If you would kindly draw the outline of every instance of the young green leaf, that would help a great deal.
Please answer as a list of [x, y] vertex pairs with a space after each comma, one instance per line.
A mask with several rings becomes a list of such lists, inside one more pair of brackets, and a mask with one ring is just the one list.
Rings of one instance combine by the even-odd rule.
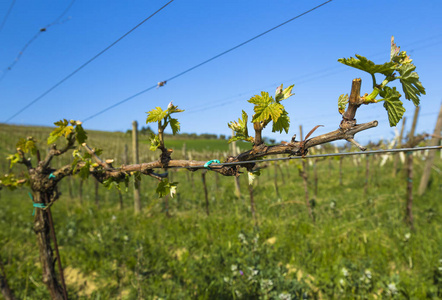
[[348, 94], [343, 94], [339, 96], [338, 103], [338, 110], [341, 115], [344, 114], [346, 107], [349, 101], [349, 97]]
[[395, 71], [396, 63], [391, 61], [385, 63], [381, 65], [378, 65], [364, 57], [360, 55], [356, 54], [356, 58], [351, 57], [349, 58], [342, 58], [337, 61], [346, 65], [362, 70], [371, 74], [380, 73], [386, 76], [389, 76]]
[[156, 151], [159, 146], [161, 145], [160, 143], [159, 136], [154, 134], [155, 133], [151, 133], [151, 135], [149, 139], [150, 141], [150, 150], [152, 151]]
[[84, 180], [88, 179], [90, 172], [91, 162], [89, 161], [85, 161], [85, 165], [80, 168], [79, 173], [80, 178]]
[[12, 167], [20, 161], [20, 157], [18, 153], [14, 153], [16, 154], [9, 155], [5, 158], [10, 161], [10, 167], [12, 170]]
[[261, 92], [261, 96], [257, 95], [251, 98], [248, 102], [254, 104], [254, 109], [255, 113], [252, 120], [253, 123], [258, 122], [263, 122], [267, 123], [272, 119], [275, 123], [281, 114], [284, 108], [281, 104], [277, 102], [266, 92]]
[[169, 117], [169, 123], [172, 129], [172, 131], [173, 135], [174, 135], [180, 131], [180, 124], [177, 119]]
[[47, 144], [53, 144], [58, 138], [63, 136], [66, 138], [74, 131], [74, 127], [71, 125], [68, 126], [69, 122], [65, 119], [54, 123], [57, 127], [51, 132], [49, 137], [48, 138]]
[[154, 122], [158, 122], [162, 120], [167, 116], [168, 112], [168, 110], [164, 111], [160, 108], [162, 107], [156, 107], [156, 108], [148, 112], [147, 111], [148, 116], [146, 120], [146, 124], [149, 123]]
[[282, 114], [280, 116], [275, 123], [275, 121], [274, 120], [272, 127], [272, 132], [278, 132], [282, 133], [283, 129], [286, 133], [288, 133], [290, 124], [290, 119], [286, 110], [283, 110]]
[[395, 87], [392, 88], [386, 87], [379, 93], [384, 98], [378, 101], [384, 101], [384, 107], [387, 111], [390, 125], [392, 127], [396, 126], [397, 124], [402, 118], [405, 112], [405, 108], [403, 107], [403, 103], [399, 99], [401, 95], [396, 89]]
[[18, 189], [16, 188], [20, 186], [24, 183], [21, 181], [17, 180], [14, 174], [5, 174], [0, 180], [0, 187], [3, 186], [7, 187], [9, 190], [13, 190]]
[[77, 142], [81, 145], [82, 144], [87, 140], [87, 136], [86, 132], [83, 128], [81, 124], [77, 120], [75, 128], [76, 138]]
[[416, 72], [412, 72], [416, 69], [416, 66], [410, 63], [408, 63], [400, 66], [398, 69], [400, 76], [398, 76], [402, 85], [402, 88], [405, 94], [405, 99], [412, 100], [416, 107], [420, 104], [419, 97], [421, 94], [425, 94], [425, 89], [422, 84], [419, 80], [419, 76]]

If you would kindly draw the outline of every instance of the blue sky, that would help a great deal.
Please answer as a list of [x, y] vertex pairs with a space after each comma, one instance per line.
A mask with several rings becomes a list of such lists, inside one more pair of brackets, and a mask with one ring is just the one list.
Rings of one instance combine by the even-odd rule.
[[[393, 34], [397, 43], [411, 55], [428, 95], [422, 97], [418, 132], [432, 132], [442, 100], [442, 85], [439, 71], [442, 48], [442, 1], [422, 1], [334, 0], [322, 7], [168, 83], [164, 87], [147, 92], [84, 123], [86, 129], [114, 131], [124, 131], [131, 127], [131, 122], [136, 119], [142, 127], [145, 123], [146, 112], [157, 106], [166, 107], [170, 100], [186, 111], [178, 116], [183, 132], [230, 134], [227, 122], [238, 119], [243, 109], [252, 116], [252, 106], [246, 100], [263, 90], [273, 94], [279, 84], [295, 84], [293, 97], [286, 101], [285, 105], [291, 119], [291, 128], [288, 135], [273, 134], [269, 128], [263, 135], [280, 140], [288, 140], [298, 129], [301, 123], [307, 132], [316, 125], [325, 125], [314, 133], [325, 133], [336, 129], [341, 121], [336, 104], [340, 94], [349, 93], [352, 78], [362, 78], [362, 93], [370, 92], [371, 79], [361, 71], [339, 64], [336, 59], [361, 54], [379, 63], [389, 60], [390, 39]], [[161, 81], [171, 77], [255, 36], [325, 1], [262, 0], [246, 1], [175, 0], [171, 4], [57, 88], [10, 121], [11, 124], [49, 125], [62, 118], [82, 120]], [[76, 0], [61, 22], [50, 27], [32, 42], [12, 69], [6, 72], [0, 82], [0, 123], [4, 121], [169, 1], [94, 1]], [[7, 68], [14, 60], [24, 45], [42, 28], [54, 21], [70, 4], [71, 0], [48, 1], [17, 0], [0, 33], [0, 70]], [[379, 127], [357, 134], [356, 139], [361, 142], [393, 137], [395, 129], [389, 127], [387, 116], [382, 104], [361, 107], [357, 115], [358, 123], [379, 120]], [[413, 103], [403, 98], [409, 130], [414, 109]], [[0, 22], [3, 18], [12, 2], [4, 0], [0, 2]]]

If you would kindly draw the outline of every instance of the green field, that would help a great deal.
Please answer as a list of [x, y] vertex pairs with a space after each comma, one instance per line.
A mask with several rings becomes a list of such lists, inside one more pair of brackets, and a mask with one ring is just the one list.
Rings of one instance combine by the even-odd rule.
[[[268, 164], [255, 184], [253, 193], [257, 211], [257, 227], [251, 215], [247, 175], [240, 176], [241, 196], [235, 196], [233, 178], [219, 176], [209, 170], [207, 177], [210, 216], [207, 215], [200, 171], [192, 173], [185, 170], [171, 170], [170, 177], [179, 183], [177, 197], [168, 199], [168, 205], [155, 194], [156, 180], [143, 176], [141, 188], [143, 207], [141, 215], [134, 216], [132, 188], [123, 194], [123, 207], [116, 190], [107, 190], [100, 185], [96, 196], [92, 178], [83, 184], [83, 198], [79, 197], [80, 179], [74, 178], [65, 180], [59, 185], [62, 195], [52, 208], [57, 236], [70, 299], [440, 299], [442, 295], [442, 161], [438, 154], [429, 189], [423, 196], [414, 195], [415, 232], [404, 223], [405, 209], [406, 179], [402, 164], [396, 178], [392, 178], [392, 160], [380, 168], [380, 157], [369, 156], [370, 170], [367, 193], [364, 193], [365, 178], [365, 159], [344, 158], [342, 162], [342, 186], [340, 182], [339, 160], [330, 159], [317, 162], [318, 188], [315, 196], [313, 165], [308, 165], [310, 197], [316, 221], [310, 220], [305, 203], [303, 183], [298, 173], [299, 162]], [[33, 229], [32, 205], [26, 187], [12, 192], [5, 189], [0, 191], [0, 256], [4, 263], [8, 282], [19, 299], [50, 299], [42, 280], [38, 250]], [[91, 132], [88, 144], [105, 148], [110, 157], [120, 158], [124, 143], [130, 143], [130, 137], [122, 133], [107, 133]], [[16, 129], [13, 134], [10, 127], [2, 126], [0, 132], [2, 140], [0, 155], [16, 148], [12, 139], [31, 134], [41, 139], [50, 129]], [[417, 188], [424, 161], [416, 155], [414, 188]], [[185, 140], [187, 149], [200, 149], [204, 145]], [[7, 171], [7, 163], [1, 162], [2, 171]], [[146, 152], [144, 157], [149, 158], [153, 155]]]

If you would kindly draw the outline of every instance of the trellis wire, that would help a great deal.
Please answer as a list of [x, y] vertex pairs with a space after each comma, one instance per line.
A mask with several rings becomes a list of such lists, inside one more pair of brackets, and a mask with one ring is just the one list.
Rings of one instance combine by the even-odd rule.
[[[442, 149], [442, 146], [425, 146], [427, 147], [405, 148], [397, 149], [375, 150], [359, 152], [335, 153], [314, 155], [300, 156], [293, 156], [278, 158], [265, 159], [257, 160], [243, 161], [227, 163], [213, 163], [210, 165], [211, 167], [241, 165], [246, 164], [267, 162], [276, 161], [292, 160], [301, 159], [308, 159], [324, 157], [339, 157], [343, 156], [364, 155], [372, 154], [389, 153], [409, 152], [429, 150], [438, 150]], [[204, 169], [204, 164], [199, 166], [177, 167], [171, 167], [174, 168], [199, 169]]]

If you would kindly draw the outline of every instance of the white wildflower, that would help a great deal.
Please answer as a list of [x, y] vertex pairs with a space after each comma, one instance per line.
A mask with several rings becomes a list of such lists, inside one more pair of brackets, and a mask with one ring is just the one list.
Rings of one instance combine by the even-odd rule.
[[346, 277], [348, 277], [349, 274], [347, 269], [344, 267], [341, 269], [342, 274]]
[[261, 285], [262, 289], [267, 290], [272, 288], [273, 284], [272, 280], [267, 279], [263, 279], [261, 282]]
[[233, 272], [237, 270], [237, 265], [231, 265], [231, 269]]
[[290, 300], [292, 299], [290, 294], [286, 293], [282, 293], [278, 295], [279, 299], [282, 300]]
[[391, 284], [387, 284], [389, 285], [387, 286], [391, 295], [396, 295], [398, 291], [396, 286], [395, 283], [389, 283]]

